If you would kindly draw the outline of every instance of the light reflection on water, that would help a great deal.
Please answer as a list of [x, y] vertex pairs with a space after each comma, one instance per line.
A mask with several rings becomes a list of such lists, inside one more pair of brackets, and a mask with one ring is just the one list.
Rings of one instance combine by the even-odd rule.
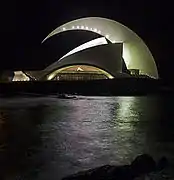
[[[0, 138], [1, 146], [0, 156], [1, 160], [5, 165], [1, 173], [12, 177], [17, 176], [26, 179], [35, 179], [50, 180], [59, 179], [64, 176], [81, 170], [106, 164], [123, 164], [128, 163], [137, 155], [145, 152], [153, 155], [157, 158], [162, 155], [166, 155], [171, 157], [174, 150], [173, 143], [174, 140], [172, 128], [174, 128], [174, 124], [172, 118], [174, 115], [170, 108], [167, 108], [169, 100], [162, 101], [159, 97], [81, 97], [78, 99], [59, 99], [47, 97], [43, 98], [21, 98], [1, 99], [0, 107], [1, 115], [1, 121], [0, 126], [1, 134]], [[170, 116], [170, 120], [166, 120]]]

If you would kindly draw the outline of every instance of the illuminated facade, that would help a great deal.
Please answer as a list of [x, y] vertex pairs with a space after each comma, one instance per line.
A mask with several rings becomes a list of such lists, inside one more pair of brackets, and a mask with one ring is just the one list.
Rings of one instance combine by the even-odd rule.
[[29, 77], [25, 75], [22, 71], [16, 71], [14, 72], [14, 76], [12, 80], [13, 81], [28, 81], [31, 79]]
[[97, 68], [92, 66], [82, 65], [76, 65], [74, 66], [70, 66], [63, 68], [59, 69], [59, 73], [56, 73], [56, 74], [53, 79], [51, 76], [50, 76], [52, 80], [83, 80], [91, 80], [96, 79], [94, 80], [101, 79], [108, 79], [109, 74], [108, 74], [105, 72], [103, 72]]
[[[141, 38], [135, 33], [131, 30], [123, 25], [115, 21], [109, 19], [97, 17], [89, 17], [75, 20], [67, 23], [57, 28], [53, 31], [44, 39], [42, 43], [43, 43], [49, 38], [57, 34], [67, 31], [79, 30], [86, 31], [90, 31], [94, 33], [100, 34], [102, 37], [93, 40], [85, 43], [73, 49], [62, 57], [46, 68], [44, 70], [36, 72], [24, 72], [35, 80], [47, 80], [60, 79], [60, 72], [62, 77], [63, 75], [62, 68], [64, 68], [75, 65], [86, 65], [93, 66], [98, 68], [98, 73], [110, 79], [118, 77], [122, 77], [123, 71], [122, 67], [124, 62], [131, 75], [135, 76], [146, 75], [153, 78], [158, 78], [158, 73], [156, 65], [152, 55], [148, 48]], [[80, 75], [79, 77], [78, 74], [85, 74], [85, 72], [74, 72], [78, 75], [68, 72], [64, 73], [64, 77], [67, 77], [73, 74], [74, 78], [80, 79]], [[90, 71], [86, 72], [89, 75]], [[89, 76], [83, 75], [87, 78]]]

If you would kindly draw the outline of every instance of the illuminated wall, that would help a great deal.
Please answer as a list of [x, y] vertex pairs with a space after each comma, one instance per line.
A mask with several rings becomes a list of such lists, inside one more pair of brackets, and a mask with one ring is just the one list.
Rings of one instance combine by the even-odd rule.
[[[43, 42], [54, 35], [65, 31], [78, 30], [91, 31], [95, 33], [100, 34], [113, 43], [119, 43], [119, 42], [123, 43], [123, 57], [125, 62], [128, 69], [138, 69], [141, 75], [142, 74], [147, 75], [154, 78], [158, 78], [158, 73], [156, 65], [152, 55], [148, 48], [141, 38], [131, 30], [125, 26], [115, 21], [109, 19], [97, 17], [89, 17], [87, 18], [83, 18], [72, 21], [65, 24], [57, 28], [48, 35], [43, 41]], [[70, 53], [61, 58], [62, 60], [66, 56], [72, 55], [73, 52]]]
[[13, 80], [14, 81], [29, 81], [30, 80], [29, 77], [28, 77], [21, 71], [15, 71], [14, 74], [15, 74]]
[[105, 77], [104, 79], [113, 79], [114, 77], [110, 74], [107, 72], [103, 70], [92, 66], [82, 65], [74, 65], [72, 66], [66, 66], [62, 68], [56, 70], [46, 76], [47, 80], [51, 80], [55, 78], [54, 77], [63, 73], [68, 73], [70, 77], [72, 74], [76, 74], [78, 73], [81, 77], [81, 75], [83, 76], [85, 75], [86, 77], [88, 73], [89, 74], [88, 77], [90, 74], [97, 75], [103, 75], [102, 77], [106, 76]]
[[58, 72], [62, 72], [60, 73], [65, 72], [69, 72], [73, 71], [71, 72], [77, 71], [92, 72], [100, 72], [101, 70], [95, 67], [86, 65], [75, 65], [71, 66], [68, 66], [64, 68], [58, 70], [60, 71]]

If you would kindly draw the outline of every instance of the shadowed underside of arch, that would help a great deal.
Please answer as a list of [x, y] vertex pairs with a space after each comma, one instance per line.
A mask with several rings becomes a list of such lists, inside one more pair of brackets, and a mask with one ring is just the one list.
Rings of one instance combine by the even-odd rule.
[[[41, 71], [31, 72], [24, 72], [28, 75], [30, 75], [30, 77], [34, 77], [35, 80], [47, 80], [52, 79], [53, 74], [59, 72], [59, 69], [69, 66], [76, 65], [87, 65], [96, 67], [104, 71], [102, 72], [108, 76], [106, 77], [116, 77], [120, 74], [122, 73], [122, 66], [123, 62], [122, 55], [122, 47], [123, 47], [122, 43], [118, 43], [114, 44], [110, 43], [111, 44], [107, 44], [103, 43], [105, 44], [100, 44], [99, 46], [95, 46], [85, 49], [81, 49], [80, 51], [73, 53], [67, 56], [66, 55], [61, 59], [60, 59], [43, 70]], [[50, 78], [47, 77], [51, 76], [50, 77]]]
[[60, 69], [67, 66], [76, 65], [87, 65], [96, 67], [103, 70], [114, 77], [117, 77], [117, 75], [122, 73], [122, 44], [120, 43], [116, 44], [104, 44], [85, 49], [80, 51], [64, 57], [64, 58], [57, 61], [49, 66], [44, 70], [43, 71], [43, 75], [42, 79], [53, 72], [58, 71], [58, 69]]
[[128, 69], [137, 69], [141, 72], [139, 73], [142, 74], [147, 75], [154, 78], [158, 78], [158, 73], [156, 65], [152, 55], [145, 43], [142, 40], [142, 39], [131, 30], [123, 25], [115, 21], [109, 19], [97, 17], [89, 17], [87, 18], [83, 18], [72, 21], [65, 24], [57, 28], [48, 35], [43, 41], [43, 42], [47, 40], [49, 38], [55, 35], [65, 31], [76, 30], [92, 31], [93, 32], [101, 35], [113, 43], [123, 43], [123, 53], [122, 55]]

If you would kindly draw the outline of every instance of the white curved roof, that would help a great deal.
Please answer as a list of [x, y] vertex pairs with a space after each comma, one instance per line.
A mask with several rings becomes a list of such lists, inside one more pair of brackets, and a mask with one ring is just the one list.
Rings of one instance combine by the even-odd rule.
[[140, 70], [140, 74], [145, 74], [155, 78], [158, 78], [158, 73], [156, 65], [153, 57], [151, 53], [146, 45], [138, 35], [131, 30], [125, 26], [115, 21], [109, 19], [97, 17], [90, 17], [86, 18], [83, 18], [72, 21], [65, 24], [57, 28], [48, 35], [43, 41], [43, 42], [47, 39], [56, 34], [60, 33], [64, 31], [75, 30], [80, 30], [91, 31], [106, 37], [109, 40], [113, 43], [122, 42], [123, 44], [123, 57], [125, 62], [128, 69], [138, 69]]
[[66, 57], [78, 52], [83, 50], [89, 48], [105, 44], [108, 44], [106, 39], [104, 38], [106, 37], [101, 37], [96, 39], [95, 39], [85, 43], [77, 47], [70, 51], [62, 57], [59, 59], [59, 61]]

